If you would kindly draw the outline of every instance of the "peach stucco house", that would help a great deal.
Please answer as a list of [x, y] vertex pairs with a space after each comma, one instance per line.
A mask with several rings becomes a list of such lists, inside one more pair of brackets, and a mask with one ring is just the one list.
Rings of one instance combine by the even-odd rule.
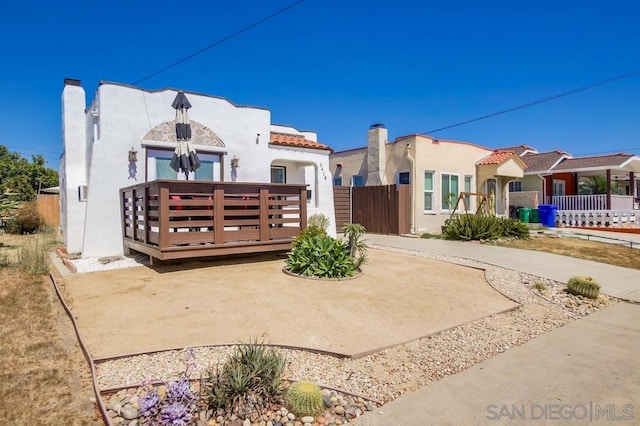
[[[368, 131], [367, 146], [330, 154], [330, 170], [336, 186], [350, 186], [398, 184], [411, 185], [411, 231], [415, 233], [439, 231], [445, 220], [450, 217], [451, 211], [461, 192], [494, 194], [495, 199], [495, 214], [506, 215], [509, 211], [509, 182], [523, 177], [526, 166], [515, 151], [494, 150], [471, 143], [458, 141], [437, 139], [430, 136], [417, 134], [399, 137], [389, 143], [387, 129], [382, 124], [374, 124]], [[478, 202], [475, 196], [469, 196], [466, 201], [470, 210], [474, 210]]]

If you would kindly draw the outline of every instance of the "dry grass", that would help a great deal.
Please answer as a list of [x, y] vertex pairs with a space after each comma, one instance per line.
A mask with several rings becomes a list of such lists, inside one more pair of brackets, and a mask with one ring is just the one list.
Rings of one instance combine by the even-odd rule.
[[[78, 346], [69, 321], [55, 299], [47, 278], [23, 273], [14, 267], [3, 267], [0, 271], [0, 359], [2, 359], [0, 403], [0, 424], [25, 425], [79, 425], [102, 424], [90, 399], [92, 396], [88, 368]], [[16, 237], [6, 238], [2, 236], [0, 241], [5, 246], [0, 249], [14, 260], [16, 247], [34, 237]]]
[[636, 269], [640, 269], [640, 250], [616, 244], [612, 244], [585, 240], [574, 237], [561, 237], [537, 236], [529, 240], [523, 240], [503, 241], [498, 243], [499, 245], [524, 249], [541, 251], [610, 264], [612, 265]]

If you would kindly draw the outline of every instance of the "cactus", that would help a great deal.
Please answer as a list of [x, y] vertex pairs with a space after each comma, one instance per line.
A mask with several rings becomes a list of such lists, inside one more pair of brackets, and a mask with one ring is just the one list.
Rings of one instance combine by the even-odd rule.
[[588, 298], [595, 299], [599, 296], [600, 288], [599, 284], [590, 277], [583, 277], [577, 276], [570, 279], [567, 284], [567, 289], [569, 293], [576, 295], [581, 295]]
[[322, 394], [320, 388], [316, 385], [309, 382], [302, 381], [294, 384], [288, 389], [285, 398], [286, 403], [290, 411], [291, 411], [297, 416], [318, 416], [323, 410], [324, 406]]

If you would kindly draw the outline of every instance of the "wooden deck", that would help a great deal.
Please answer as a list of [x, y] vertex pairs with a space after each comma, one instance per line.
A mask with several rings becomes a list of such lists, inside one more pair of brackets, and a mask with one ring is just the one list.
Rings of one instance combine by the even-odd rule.
[[307, 210], [306, 185], [253, 183], [194, 182], [185, 181], [157, 180], [120, 189], [124, 250], [130, 249], [147, 254], [153, 259], [161, 260], [260, 252], [288, 250], [293, 240], [307, 225]]

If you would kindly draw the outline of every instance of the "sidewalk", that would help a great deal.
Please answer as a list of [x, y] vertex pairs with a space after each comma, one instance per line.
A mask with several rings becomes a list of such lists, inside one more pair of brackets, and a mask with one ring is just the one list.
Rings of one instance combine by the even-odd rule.
[[405, 395], [354, 421], [357, 426], [397, 425], [410, 426], [434, 425], [559, 424], [640, 424], [640, 306], [627, 303], [620, 303], [548, 333], [452, 376], [446, 378], [410, 394]]
[[618, 267], [606, 264], [548, 253], [510, 248], [489, 245], [470, 242], [464, 242], [435, 239], [427, 239], [371, 234], [367, 234], [365, 239], [367, 243], [383, 246], [413, 250], [442, 255], [462, 257], [535, 275], [565, 283], [572, 277], [576, 275], [590, 276], [600, 283], [602, 292], [609, 295], [633, 301], [640, 302], [640, 270]]

